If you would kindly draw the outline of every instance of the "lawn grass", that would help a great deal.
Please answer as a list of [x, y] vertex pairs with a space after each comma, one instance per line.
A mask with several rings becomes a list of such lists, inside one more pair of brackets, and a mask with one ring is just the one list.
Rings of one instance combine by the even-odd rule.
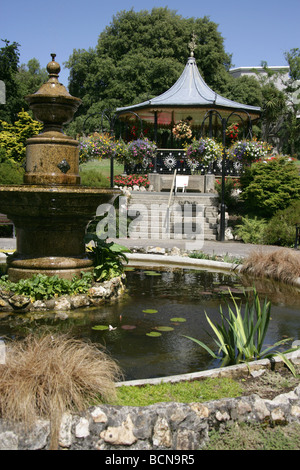
[[[80, 165], [81, 170], [87, 171], [87, 170], [99, 172], [106, 178], [110, 177], [110, 159], [104, 159], [100, 161], [91, 161], [84, 163]], [[120, 164], [119, 162], [115, 161], [114, 162], [114, 176], [120, 174], [124, 173], [124, 164]]]
[[183, 403], [202, 402], [224, 398], [233, 398], [242, 395], [242, 388], [240, 384], [232, 379], [228, 378], [206, 378], [208, 379], [197, 381], [173, 383], [163, 383], [156, 385], [151, 385], [147, 384], [140, 387], [130, 386], [122, 386], [117, 388], [117, 402], [113, 404], [120, 406], [146, 406], [161, 402], [178, 402]]

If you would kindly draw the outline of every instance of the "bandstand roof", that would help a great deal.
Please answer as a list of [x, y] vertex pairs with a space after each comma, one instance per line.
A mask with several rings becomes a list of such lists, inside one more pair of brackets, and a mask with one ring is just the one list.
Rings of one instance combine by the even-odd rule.
[[195, 58], [192, 56], [188, 58], [187, 63], [181, 76], [171, 88], [162, 94], [156, 97], [138, 104], [126, 107], [117, 108], [118, 115], [123, 118], [133, 119], [134, 117], [132, 113], [136, 113], [142, 120], [153, 123], [155, 119], [155, 112], [157, 112], [157, 125], [168, 125], [179, 121], [185, 119], [189, 116], [193, 118], [192, 125], [201, 125], [208, 110], [215, 110], [219, 112], [222, 117], [227, 118], [231, 113], [236, 112], [242, 115], [242, 111], [245, 112], [245, 120], [249, 119], [254, 120], [260, 117], [261, 108], [238, 103], [223, 97], [212, 90], [204, 81], [198, 69]]

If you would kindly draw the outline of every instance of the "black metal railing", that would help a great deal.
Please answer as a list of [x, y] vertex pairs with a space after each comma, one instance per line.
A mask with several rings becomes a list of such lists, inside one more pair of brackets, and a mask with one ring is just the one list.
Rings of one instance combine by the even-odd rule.
[[[173, 174], [176, 168], [178, 174], [184, 174], [189, 175], [193, 174], [200, 175], [209, 174], [222, 175], [222, 160], [216, 161], [208, 165], [204, 165], [199, 163], [193, 165], [187, 157], [185, 151], [178, 149], [158, 149], [155, 157], [151, 159], [149, 158], [144, 160], [143, 164], [133, 165], [125, 165], [125, 172], [128, 174], [135, 173], [146, 173]], [[225, 159], [225, 174], [228, 176], [239, 176], [242, 171], [242, 167], [240, 163], [227, 159]]]

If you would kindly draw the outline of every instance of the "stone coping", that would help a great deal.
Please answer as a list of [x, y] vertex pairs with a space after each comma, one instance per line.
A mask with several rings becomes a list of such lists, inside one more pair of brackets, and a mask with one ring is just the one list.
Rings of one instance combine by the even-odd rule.
[[[283, 366], [285, 364], [279, 356], [275, 356], [271, 359], [263, 359], [246, 363], [197, 372], [157, 378], [119, 382], [116, 383], [116, 387], [127, 386], [137, 386], [139, 387], [145, 385], [158, 385], [164, 383], [176, 383], [180, 382], [200, 380], [208, 378], [218, 378], [223, 377], [231, 378], [251, 375], [255, 376], [255, 372], [264, 369], [269, 369]], [[295, 364], [300, 364], [300, 349], [288, 354], [284, 355]]]
[[224, 271], [231, 271], [237, 268], [239, 265], [219, 261], [215, 261], [203, 259], [198, 259], [190, 258], [187, 256], [175, 256], [164, 254], [165, 255], [153, 254], [131, 253], [127, 253], [126, 255], [129, 261], [128, 265], [131, 266], [137, 265], [141, 267], [150, 266], [158, 267], [159, 266], [165, 266], [182, 267], [195, 269], [196, 268], [209, 270], [213, 271], [217, 270]]

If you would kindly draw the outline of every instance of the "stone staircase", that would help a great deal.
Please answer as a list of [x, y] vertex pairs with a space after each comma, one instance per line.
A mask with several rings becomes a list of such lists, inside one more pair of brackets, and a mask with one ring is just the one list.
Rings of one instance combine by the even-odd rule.
[[150, 192], [132, 191], [131, 196], [128, 201], [128, 216], [133, 220], [130, 224], [129, 233], [130, 238], [161, 239], [167, 238], [176, 239], [192, 239], [216, 240], [217, 234], [218, 198], [217, 194], [195, 193], [173, 193], [170, 199], [170, 192]]

